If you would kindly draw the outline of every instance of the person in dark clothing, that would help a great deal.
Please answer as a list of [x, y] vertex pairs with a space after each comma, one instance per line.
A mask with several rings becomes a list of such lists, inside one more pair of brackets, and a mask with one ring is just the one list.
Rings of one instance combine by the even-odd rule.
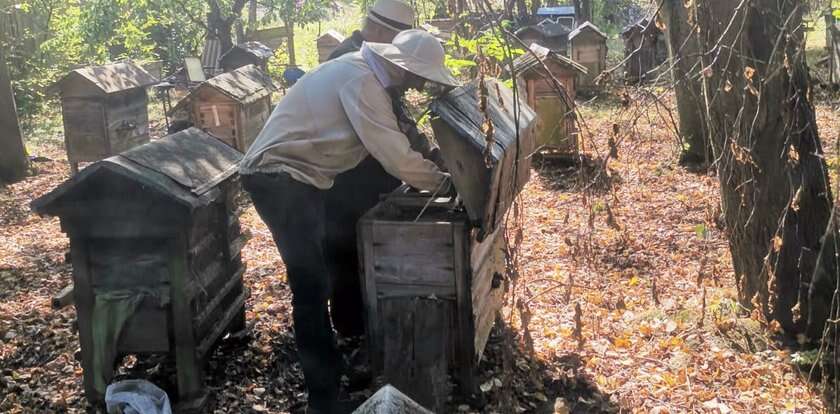
[[[342, 337], [349, 338], [364, 334], [363, 307], [359, 273], [359, 258], [357, 248], [357, 234], [355, 226], [329, 225], [327, 233], [328, 246], [325, 255], [333, 277], [333, 293], [330, 299], [331, 316], [334, 328]], [[336, 185], [327, 193], [326, 206], [327, 217], [335, 224], [355, 223], [379, 201], [380, 195], [392, 192], [401, 184], [400, 180], [387, 173], [375, 157], [369, 156], [354, 169], [338, 175], [335, 179]], [[354, 31], [352, 35], [343, 41], [329, 56], [328, 61], [360, 50], [364, 42], [390, 43], [400, 31], [410, 29], [414, 20], [414, 12], [404, 3], [387, 0], [379, 0], [369, 11], [362, 29]], [[434, 162], [440, 167], [442, 163], [436, 148], [432, 148], [426, 136], [419, 132], [416, 124], [402, 98], [400, 91], [389, 88], [387, 92], [391, 98], [393, 110], [401, 130], [408, 137], [411, 148]]]
[[295, 338], [308, 394], [308, 411], [315, 413], [342, 413], [338, 398], [342, 366], [330, 320], [328, 302], [333, 289], [337, 256], [332, 251], [334, 242], [355, 231], [356, 222], [348, 220], [344, 214], [358, 214], [356, 201], [348, 202], [353, 207], [329, 212], [331, 203], [339, 203], [334, 194], [348, 194], [352, 198], [371, 190], [362, 185], [347, 189], [337, 178], [353, 174], [367, 157], [373, 156], [389, 174], [420, 190], [449, 194], [452, 187], [449, 176], [412, 148], [393, 111], [392, 92], [402, 94], [410, 88], [421, 90], [427, 82], [449, 87], [458, 85], [444, 65], [445, 53], [439, 42], [421, 29], [401, 32], [391, 44], [366, 42], [360, 51], [323, 64], [299, 80], [279, 103], [240, 163], [240, 172], [244, 188], [250, 194], [257, 212], [267, 225], [285, 264], [288, 283], [292, 293], [292, 314]]

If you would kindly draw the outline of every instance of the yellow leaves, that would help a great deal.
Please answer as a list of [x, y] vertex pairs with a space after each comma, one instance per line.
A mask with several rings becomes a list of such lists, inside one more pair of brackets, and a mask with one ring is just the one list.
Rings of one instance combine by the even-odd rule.
[[647, 324], [643, 322], [638, 328], [638, 332], [642, 337], [646, 338], [650, 338], [653, 334], [653, 328]]
[[633, 287], [639, 285], [640, 281], [638, 277], [634, 275], [627, 281], [628, 286]]
[[747, 391], [753, 388], [755, 380], [749, 376], [739, 376], [736, 380], [736, 387], [741, 391]]
[[620, 348], [625, 349], [632, 347], [632, 343], [629, 336], [627, 335], [623, 335], [613, 339], [613, 344], [616, 348]]
[[777, 234], [772, 240], [773, 252], [778, 253], [781, 249], [783, 245], [783, 241], [781, 237]]
[[682, 348], [685, 342], [679, 337], [674, 336], [669, 338], [659, 341], [659, 348], [664, 351], [678, 350]]
[[756, 71], [753, 67], [747, 66], [745, 66], [744, 71], [744, 76], [746, 79], [751, 81]]

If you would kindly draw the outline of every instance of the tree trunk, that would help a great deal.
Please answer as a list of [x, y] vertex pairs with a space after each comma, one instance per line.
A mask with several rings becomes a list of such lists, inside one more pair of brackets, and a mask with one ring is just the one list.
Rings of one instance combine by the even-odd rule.
[[592, 19], [592, 15], [591, 0], [573, 0], [574, 5], [576, 18], [576, 24], [579, 25]]
[[666, 27], [666, 40], [672, 65], [671, 67], [676, 97], [679, 122], [679, 133], [683, 143], [680, 159], [681, 164], [706, 165], [711, 156], [711, 147], [705, 129], [704, 111], [702, 99], [702, 85], [698, 76], [701, 71], [698, 39], [693, 25], [689, 23], [689, 12], [683, 0], [664, 0], [661, 10]]
[[249, 0], [248, 21], [248, 34], [250, 35], [256, 32], [257, 26], [257, 15], [258, 7], [257, 0]]
[[801, 0], [756, 0], [742, 3], [729, 0], [708, 0], [700, 4], [693, 2], [704, 50], [712, 52], [702, 58], [704, 69], [703, 87], [707, 120], [707, 130], [713, 147], [721, 189], [722, 205], [741, 304], [749, 309], [758, 306], [768, 321], [776, 319], [789, 334], [802, 333], [808, 305], [807, 292], [831, 209], [830, 187], [809, 93], [808, 74], [805, 58]]
[[288, 33], [287, 38], [288, 52], [289, 62], [289, 66], [293, 67], [296, 66], [296, 57], [294, 41], [294, 23], [290, 21], [285, 22]]
[[223, 53], [229, 50], [234, 46], [233, 37], [233, 33], [234, 24], [238, 19], [241, 14], [245, 4], [246, 0], [235, 0], [231, 6], [231, 11], [229, 16], [225, 17], [218, 0], [208, 0], [210, 10], [207, 21], [209, 30], [209, 35], [214, 36], [219, 39], [222, 52]]
[[10, 78], [3, 51], [0, 48], [0, 183], [9, 183], [17, 181], [24, 177], [28, 168], [28, 158], [19, 126]]

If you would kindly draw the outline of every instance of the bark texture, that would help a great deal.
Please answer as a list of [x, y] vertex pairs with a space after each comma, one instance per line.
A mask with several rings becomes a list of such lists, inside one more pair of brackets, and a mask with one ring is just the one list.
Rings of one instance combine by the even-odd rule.
[[576, 20], [578, 24], [580, 24], [587, 21], [591, 21], [592, 17], [592, 6], [590, 0], [574, 0], [573, 3], [575, 8]]
[[701, 81], [699, 77], [701, 70], [698, 37], [689, 9], [683, 0], [663, 0], [661, 15], [666, 27], [666, 38], [674, 83], [679, 122], [679, 133], [683, 145], [680, 162], [684, 164], [706, 165], [711, 158], [711, 149], [705, 124]]
[[714, 153], [721, 187], [722, 205], [741, 304], [749, 308], [758, 307], [768, 320], [777, 320], [788, 333], [803, 333], [808, 309], [808, 291], [820, 246], [820, 241], [829, 219], [832, 199], [821, 145], [809, 96], [809, 83], [805, 61], [802, 16], [804, 0], [755, 0], [743, 3], [729, 0], [694, 2], [704, 54], [704, 98], [708, 113], [707, 126]]
[[19, 126], [10, 78], [3, 51], [0, 49], [0, 183], [10, 183], [22, 179], [26, 174], [28, 167], [28, 158]]

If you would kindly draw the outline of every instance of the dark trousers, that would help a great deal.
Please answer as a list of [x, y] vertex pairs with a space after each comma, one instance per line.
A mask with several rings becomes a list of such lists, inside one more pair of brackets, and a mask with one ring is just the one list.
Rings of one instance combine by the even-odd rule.
[[346, 337], [356, 336], [364, 334], [363, 309], [359, 271], [359, 254], [357, 248], [357, 228], [356, 224], [363, 215], [377, 204], [381, 194], [393, 191], [400, 185], [401, 181], [388, 174], [377, 160], [369, 156], [356, 167], [337, 176], [333, 186], [326, 195], [327, 233], [326, 256], [332, 278], [333, 290], [330, 300], [330, 305], [333, 324], [337, 332]]
[[294, 334], [309, 396], [309, 406], [319, 412], [331, 412], [337, 399], [339, 383], [340, 360], [329, 319], [327, 305], [331, 290], [331, 281], [324, 254], [326, 234], [325, 207], [326, 192], [294, 180], [287, 174], [257, 174], [242, 176], [243, 184], [250, 195], [258, 213], [270, 230], [287, 269], [287, 276], [292, 295]]
[[401, 182], [388, 174], [374, 158], [368, 157], [355, 168], [336, 177], [333, 188], [325, 191], [292, 179], [288, 174], [256, 174], [242, 176], [243, 184], [250, 195], [259, 215], [269, 228], [286, 267], [289, 285], [292, 291], [293, 319], [298, 349], [312, 408], [329, 411], [337, 395], [340, 371], [340, 357], [337, 351], [329, 314], [338, 333], [347, 336], [364, 334], [364, 328], [356, 233], [356, 224], [361, 216], [378, 202], [380, 194], [393, 191]]

